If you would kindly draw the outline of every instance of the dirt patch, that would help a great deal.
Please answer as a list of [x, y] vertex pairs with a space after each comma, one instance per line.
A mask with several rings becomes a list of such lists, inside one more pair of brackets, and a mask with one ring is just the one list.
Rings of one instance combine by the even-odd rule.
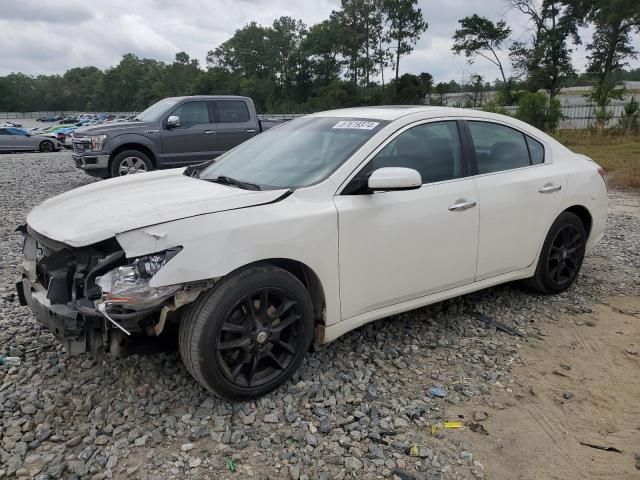
[[[489, 416], [482, 423], [490, 435], [485, 436], [467, 429], [461, 434], [473, 447], [476, 459], [483, 464], [487, 478], [498, 480], [531, 480], [640, 479], [635, 456], [640, 450], [640, 383], [638, 376], [640, 369], [640, 297], [612, 297], [606, 304], [596, 304], [588, 313], [561, 316], [557, 322], [549, 322], [543, 338], [523, 347], [520, 364], [513, 367], [515, 381], [483, 405], [476, 405], [476, 410], [487, 412]], [[618, 450], [602, 450], [583, 445], [585, 443]], [[464, 412], [465, 418], [472, 418], [474, 409]]]

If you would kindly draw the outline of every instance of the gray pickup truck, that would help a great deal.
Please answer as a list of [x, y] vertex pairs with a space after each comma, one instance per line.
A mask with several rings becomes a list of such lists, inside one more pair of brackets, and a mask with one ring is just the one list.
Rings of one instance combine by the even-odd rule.
[[274, 122], [260, 122], [251, 98], [236, 96], [189, 96], [164, 98], [141, 113], [131, 122], [109, 123], [78, 129], [73, 136], [73, 156], [76, 166], [92, 176], [107, 178], [159, 169], [186, 166], [203, 162], [216, 157], [270, 127], [274, 126]]

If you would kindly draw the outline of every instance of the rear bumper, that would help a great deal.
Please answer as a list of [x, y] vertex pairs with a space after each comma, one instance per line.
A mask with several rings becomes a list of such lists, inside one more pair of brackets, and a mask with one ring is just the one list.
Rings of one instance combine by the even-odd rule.
[[24, 277], [21, 282], [16, 283], [19, 299], [31, 309], [39, 323], [46, 327], [62, 344], [70, 355], [75, 355], [87, 352], [87, 323], [95, 322], [100, 326], [100, 318], [88, 319], [80, 313], [67, 305], [52, 305], [47, 298], [47, 292], [40, 284], [31, 282], [28, 278]]

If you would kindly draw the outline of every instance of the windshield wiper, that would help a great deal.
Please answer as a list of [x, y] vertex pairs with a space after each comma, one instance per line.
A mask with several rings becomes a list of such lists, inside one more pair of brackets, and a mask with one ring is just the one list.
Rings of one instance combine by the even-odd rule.
[[261, 190], [261, 187], [258, 185], [253, 183], [241, 181], [224, 175], [219, 176], [211, 179], [202, 179], [208, 181], [222, 184], [235, 186], [243, 189], [250, 190]]
[[210, 159], [210, 160], [194, 165], [188, 166], [183, 173], [183, 175], [199, 178], [198, 176], [200, 172], [216, 161], [216, 159]]

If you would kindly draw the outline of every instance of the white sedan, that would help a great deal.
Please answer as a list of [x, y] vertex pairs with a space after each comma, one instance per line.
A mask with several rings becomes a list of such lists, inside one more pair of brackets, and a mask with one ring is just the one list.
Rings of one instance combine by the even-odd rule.
[[578, 275], [584, 256], [603, 236], [607, 212], [607, 193], [603, 169], [586, 157], [574, 153], [541, 131], [510, 117], [476, 111], [436, 107], [375, 107], [330, 111], [299, 118], [251, 139], [209, 164], [120, 178], [87, 185], [45, 201], [27, 216], [20, 296], [73, 354], [105, 347], [116, 353], [146, 337], [163, 337], [179, 329], [179, 348], [189, 372], [208, 390], [227, 399], [242, 400], [264, 395], [289, 379], [315, 340], [322, 344], [371, 321], [509, 281], [524, 279], [536, 291], [551, 294], [566, 290]]

